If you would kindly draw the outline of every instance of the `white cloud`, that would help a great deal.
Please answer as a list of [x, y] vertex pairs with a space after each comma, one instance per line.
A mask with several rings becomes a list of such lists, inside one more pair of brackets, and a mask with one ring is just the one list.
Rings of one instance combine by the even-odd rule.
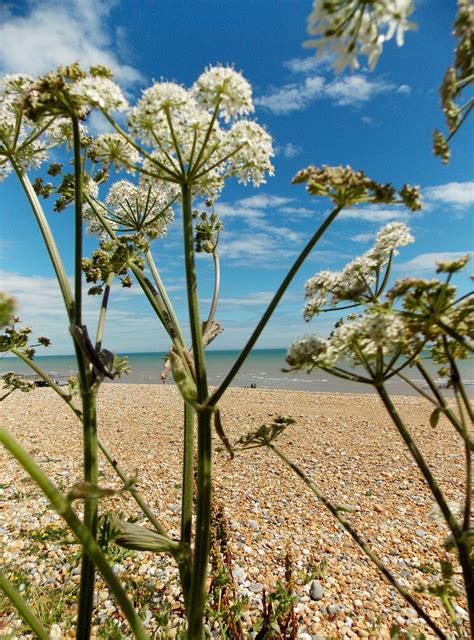
[[361, 118], [361, 122], [365, 124], [371, 124], [373, 122], [373, 118], [372, 118], [368, 116], [364, 116], [362, 117]]
[[450, 205], [457, 209], [465, 209], [474, 203], [474, 181], [468, 181], [464, 182], [453, 182], [428, 188], [423, 191], [423, 195], [434, 203], [441, 203]]
[[316, 69], [326, 64], [325, 61], [316, 59], [316, 57], [307, 57], [305, 58], [295, 58], [288, 60], [283, 63], [285, 67], [289, 69], [294, 73], [302, 73], [304, 74], [312, 72]]
[[279, 207], [293, 201], [295, 199], [286, 197], [276, 196], [272, 194], [267, 194], [261, 193], [250, 197], [244, 198], [238, 201], [241, 205], [251, 207], [260, 208], [264, 209], [274, 207]]
[[394, 86], [380, 79], [369, 80], [368, 78], [360, 74], [353, 74], [355, 75], [345, 76], [330, 83], [325, 90], [325, 94], [331, 98], [335, 99], [337, 104], [343, 106], [349, 106], [347, 105], [357, 106], [370, 100], [377, 95], [394, 90]]
[[313, 210], [305, 207], [289, 206], [285, 206], [280, 208], [280, 212], [283, 213], [300, 217], [314, 217], [317, 213]]
[[316, 100], [326, 98], [333, 100], [340, 106], [359, 106], [380, 94], [395, 90], [395, 86], [380, 79], [369, 79], [361, 74], [354, 74], [327, 82], [323, 76], [318, 75], [308, 76], [298, 83], [291, 83], [272, 89], [266, 94], [255, 99], [255, 104], [264, 107], [277, 114], [287, 114], [293, 111], [303, 110]]
[[401, 85], [400, 85], [396, 91], [396, 93], [402, 94], [406, 94], [407, 95], [411, 93], [411, 88], [409, 85], [403, 84]]
[[266, 95], [256, 98], [254, 101], [256, 105], [264, 107], [277, 114], [284, 114], [305, 109], [308, 105], [316, 99], [322, 96], [325, 82], [323, 77], [318, 76], [305, 78], [303, 82], [287, 84], [279, 88], [274, 88]]
[[363, 242], [361, 243], [367, 242], [375, 237], [375, 234], [371, 233], [360, 233], [350, 238], [352, 241], [357, 242]]
[[417, 274], [428, 271], [435, 272], [437, 262], [455, 260], [463, 256], [473, 252], [467, 251], [457, 251], [453, 252], [438, 252], [421, 254], [404, 263], [398, 264], [399, 271]]
[[365, 220], [375, 222], [380, 222], [398, 219], [406, 219], [410, 216], [406, 209], [400, 209], [396, 207], [388, 208], [380, 208], [373, 206], [375, 207], [353, 208], [347, 209], [341, 212], [338, 217], [340, 218]]
[[0, 27], [0, 72], [5, 73], [14, 73], [21, 72], [35, 75], [44, 73], [60, 64], [66, 64], [79, 61], [84, 68], [94, 64], [103, 64], [111, 68], [118, 81], [128, 85], [140, 80], [141, 75], [136, 69], [120, 60], [116, 53], [117, 45], [107, 27], [106, 20], [114, 4], [114, 0], [71, 0], [67, 2], [56, 0], [43, 0], [39, 2], [31, 2], [29, 6], [30, 10], [21, 17], [4, 10], [2, 23]]
[[[219, 308], [232, 307], [245, 307], [262, 306], [268, 304], [272, 299], [275, 293], [271, 291], [261, 291], [259, 292], [254, 292], [242, 297], [221, 297], [219, 300]], [[208, 303], [212, 300], [208, 299], [209, 300], [202, 300], [203, 303]]]
[[276, 151], [281, 154], [286, 158], [291, 158], [295, 157], [301, 153], [301, 147], [298, 146], [292, 143], [287, 143], [281, 147], [277, 147]]

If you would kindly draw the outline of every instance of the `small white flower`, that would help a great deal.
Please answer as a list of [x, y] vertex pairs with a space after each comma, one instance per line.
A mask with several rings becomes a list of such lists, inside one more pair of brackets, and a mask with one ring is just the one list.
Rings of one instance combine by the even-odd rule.
[[377, 0], [369, 2], [365, 0], [348, 0], [344, 2], [337, 0], [314, 0], [312, 12], [308, 18], [308, 32], [317, 39], [306, 42], [304, 46], [315, 46], [318, 51], [318, 56], [322, 56], [325, 52], [334, 57], [334, 66], [338, 72], [349, 66], [353, 69], [359, 68], [358, 55], [367, 55], [370, 68], [374, 68], [385, 43], [395, 35], [397, 44], [403, 45], [405, 31], [416, 27], [406, 19], [414, 9], [413, 0]]
[[335, 364], [339, 354], [330, 341], [322, 339], [316, 336], [306, 336], [296, 340], [289, 346], [286, 358], [287, 363], [294, 369], [306, 369], [310, 371], [317, 366], [330, 367]]
[[91, 150], [97, 161], [108, 166], [113, 165], [117, 171], [123, 168], [127, 171], [133, 171], [129, 165], [136, 165], [139, 160], [139, 155], [136, 149], [130, 144], [118, 133], [107, 133], [98, 136], [94, 141]]
[[255, 110], [252, 101], [252, 90], [250, 85], [241, 74], [237, 72], [231, 67], [219, 66], [209, 67], [201, 74], [191, 90], [198, 103], [212, 111], [219, 102], [219, 115], [224, 118], [225, 122], [229, 122], [232, 117], [247, 115]]
[[109, 78], [101, 76], [89, 76], [80, 79], [71, 85], [70, 94], [82, 99], [86, 104], [99, 107], [106, 110], [118, 110], [123, 111], [127, 109], [128, 104], [122, 93], [120, 87]]

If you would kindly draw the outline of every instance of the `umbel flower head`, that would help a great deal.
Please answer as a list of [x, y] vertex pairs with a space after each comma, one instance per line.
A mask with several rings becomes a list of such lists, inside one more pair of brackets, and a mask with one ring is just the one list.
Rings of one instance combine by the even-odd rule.
[[[101, 210], [108, 224], [115, 232], [123, 234], [141, 234], [151, 239], [166, 236], [168, 224], [173, 221], [173, 213], [171, 205], [178, 195], [178, 191], [174, 185], [162, 184], [157, 185], [143, 181], [138, 186], [126, 180], [120, 180], [111, 186], [103, 204], [94, 198], [97, 207]], [[91, 223], [89, 231], [103, 233], [103, 227], [90, 207], [86, 207], [85, 212]]]
[[130, 110], [129, 131], [147, 147], [144, 151], [143, 171], [148, 177], [170, 182], [190, 184], [193, 190], [211, 198], [218, 194], [226, 177], [234, 176], [243, 183], [251, 182], [256, 186], [264, 182], [266, 174], [273, 175], [273, 169], [270, 159], [274, 155], [270, 136], [262, 127], [248, 117], [254, 110], [249, 83], [232, 68], [218, 65], [205, 70], [190, 89], [172, 82], [157, 82], [143, 92], [135, 107]]
[[317, 37], [305, 43], [306, 47], [316, 47], [320, 58], [325, 52], [334, 57], [335, 70], [340, 71], [349, 66], [353, 69], [359, 68], [358, 55], [367, 55], [369, 67], [373, 70], [383, 49], [383, 45], [395, 35], [397, 44], [401, 46], [404, 41], [404, 32], [416, 26], [407, 19], [414, 9], [413, 0], [314, 0], [312, 12], [308, 18], [308, 33]]
[[35, 168], [48, 159], [48, 151], [56, 145], [71, 141], [72, 135], [71, 115], [84, 119], [93, 107], [99, 107], [105, 111], [126, 108], [126, 102], [118, 86], [111, 80], [109, 71], [103, 67], [91, 67], [89, 73], [82, 71], [77, 63], [64, 67], [59, 67], [56, 72], [52, 72], [35, 80], [25, 74], [7, 75], [0, 80], [0, 181], [12, 170], [12, 162], [24, 170]]
[[413, 242], [414, 240], [407, 225], [401, 222], [394, 222], [386, 225], [378, 232], [374, 246], [369, 250], [346, 265], [343, 270], [338, 272], [324, 271], [319, 273], [307, 280], [305, 286], [307, 302], [304, 310], [304, 317], [308, 321], [315, 315], [319, 314], [325, 307], [330, 308], [336, 307], [341, 302], [367, 303], [379, 296], [381, 291], [377, 290], [377, 282], [383, 282], [382, 269], [388, 265], [394, 255], [398, 253], [398, 248]]

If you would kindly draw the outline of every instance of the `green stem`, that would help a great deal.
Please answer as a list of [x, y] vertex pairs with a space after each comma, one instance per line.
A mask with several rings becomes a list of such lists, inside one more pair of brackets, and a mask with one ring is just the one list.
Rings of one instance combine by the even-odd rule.
[[[184, 408], [183, 460], [182, 475], [181, 525], [180, 542], [191, 546], [192, 538], [193, 493], [194, 489], [194, 430], [195, 412], [185, 401]], [[187, 563], [180, 566], [181, 582], [186, 609], [188, 609], [190, 603], [191, 581], [191, 567]]]
[[74, 305], [73, 300], [72, 293], [60, 255], [50, 228], [38, 198], [28, 177], [21, 166], [14, 158], [10, 158], [13, 167], [17, 175], [31, 207], [39, 227], [55, 272], [59, 285], [69, 319], [71, 321], [73, 317], [73, 309]]
[[110, 293], [111, 285], [113, 280], [114, 274], [110, 273], [105, 283], [104, 293], [103, 294], [99, 319], [96, 334], [96, 344], [95, 346], [97, 351], [100, 351], [102, 343], [103, 335], [108, 304]]
[[462, 531], [456, 519], [453, 515], [447, 503], [445, 498], [434, 477], [421, 452], [416, 445], [390, 398], [383, 384], [375, 384], [375, 388], [396, 427], [425, 479], [453, 535], [457, 543], [462, 535]]
[[447, 403], [445, 398], [432, 379], [430, 375], [420, 362], [417, 362], [416, 366], [419, 371], [427, 383], [439, 403], [440, 407], [442, 408], [443, 412], [457, 431], [469, 445], [472, 451], [474, 447], [474, 443], [469, 433], [468, 434]]
[[141, 621], [132, 604], [88, 528], [84, 525], [76, 515], [69, 501], [64, 497], [27, 452], [6, 429], [0, 427], [0, 441], [40, 488], [58, 514], [65, 520], [81, 544], [85, 552], [91, 560], [98, 568], [116, 599], [129, 623], [134, 635], [137, 640], [148, 640]]
[[274, 444], [270, 442], [267, 446], [297, 474], [311, 491], [319, 500], [332, 514], [349, 534], [358, 546], [375, 565], [388, 581], [398, 592], [417, 612], [419, 616], [423, 618], [439, 638], [447, 640], [447, 636], [443, 632], [410, 594], [397, 580], [359, 534], [341, 513], [339, 509], [323, 494], [319, 490], [306, 474]]
[[150, 250], [147, 250], [145, 255], [147, 263], [153, 276], [158, 291], [163, 301], [169, 316], [175, 329], [176, 334], [184, 347], [185, 343], [184, 337], [178, 320], [172, 304], [155, 263], [154, 259]]
[[237, 373], [252, 349], [272, 315], [274, 311], [287, 289], [289, 285], [306, 258], [324, 233], [337, 216], [343, 207], [341, 205], [334, 209], [315, 233], [300, 254], [284, 279], [266, 310], [246, 344], [229, 372], [219, 387], [212, 395], [207, 405], [212, 407], [216, 405]]
[[211, 326], [214, 318], [219, 296], [220, 286], [220, 262], [218, 253], [216, 247], [213, 252], [214, 272], [214, 285], [213, 296], [208, 316], [203, 329], [203, 335], [207, 332]]
[[67, 403], [75, 414], [81, 419], [82, 415], [81, 411], [74, 404], [69, 394], [65, 394], [59, 385], [55, 383], [53, 379], [41, 368], [37, 364], [34, 360], [32, 360], [18, 349], [14, 347], [10, 351], [20, 359], [39, 375], [48, 385], [50, 387]]
[[[82, 403], [84, 477], [84, 481], [96, 485], [98, 481], [97, 448], [96, 393], [92, 385], [91, 369], [80, 345], [75, 342], [75, 347]], [[74, 165], [74, 198], [75, 220], [75, 263], [74, 286], [75, 292], [73, 322], [78, 327], [82, 327], [82, 248], [83, 244], [82, 183], [82, 165], [81, 140], [79, 120], [76, 116], [72, 116]], [[91, 631], [95, 577], [95, 571], [93, 563], [88, 555], [83, 555], [82, 560], [76, 636], [77, 640], [89, 640]], [[97, 517], [98, 503], [97, 499], [85, 499], [84, 504], [84, 523], [95, 540], [97, 528]]]
[[15, 587], [13, 586], [0, 569], [0, 588], [6, 595], [39, 640], [49, 640], [49, 634], [31, 610]]
[[[192, 575], [190, 604], [188, 612], [188, 637], [199, 640], [203, 637], [203, 612], [205, 596], [205, 582], [207, 570], [211, 513], [211, 476], [212, 454], [211, 429], [211, 410], [201, 409], [198, 413], [198, 436], [197, 449], [198, 455], [197, 476], [196, 528]], [[201, 320], [200, 320], [194, 250], [194, 240], [192, 220], [192, 192], [189, 184], [183, 183], [181, 187], [182, 196], [184, 248], [188, 297], [188, 307], [197, 385], [197, 402], [202, 406], [208, 398], [208, 391]]]
[[474, 353], [474, 346], [468, 343], [465, 338], [451, 327], [443, 322], [439, 317], [435, 322], [445, 333], [461, 344], [465, 347], [471, 352]]

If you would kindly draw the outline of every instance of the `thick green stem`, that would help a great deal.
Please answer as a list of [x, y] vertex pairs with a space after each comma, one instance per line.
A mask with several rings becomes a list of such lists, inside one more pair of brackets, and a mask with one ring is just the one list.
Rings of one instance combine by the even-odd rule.
[[35, 217], [42, 235], [56, 275], [69, 319], [71, 321], [73, 317], [73, 306], [74, 308], [72, 293], [60, 255], [50, 228], [38, 198], [28, 177], [21, 166], [17, 163], [15, 159], [11, 157], [11, 162], [21, 184]]
[[[80, 345], [75, 340], [75, 347], [82, 402], [84, 481], [96, 485], [98, 481], [97, 448], [96, 400], [96, 392], [92, 385], [91, 370], [88, 362]], [[73, 322], [76, 327], [82, 327], [82, 254], [83, 238], [82, 189], [82, 162], [80, 129], [78, 117], [72, 116], [74, 163], [74, 198], [75, 220], [75, 250], [74, 263], [75, 267], [74, 280], [74, 305]], [[89, 640], [91, 631], [95, 574], [93, 563], [88, 555], [83, 555], [82, 559], [78, 614], [76, 633], [77, 640]], [[84, 523], [95, 540], [97, 528], [97, 515], [98, 503], [97, 499], [86, 499], [84, 503]]]
[[17, 589], [13, 586], [0, 569], [0, 588], [6, 595], [39, 640], [49, 640], [49, 635], [47, 631], [43, 626], [23, 599]]
[[[198, 412], [198, 431], [197, 450], [198, 454], [197, 473], [196, 530], [192, 574], [190, 606], [188, 612], [188, 637], [199, 640], [203, 637], [203, 613], [205, 594], [205, 583], [209, 550], [209, 542], [211, 511], [211, 473], [212, 457], [211, 434], [211, 410], [204, 409]], [[181, 187], [182, 197], [184, 248], [188, 297], [188, 305], [197, 387], [197, 401], [201, 406], [208, 398], [208, 391], [201, 320], [200, 320], [194, 250], [194, 239], [192, 221], [192, 195], [190, 185], [183, 183]]]
[[443, 632], [410, 594], [397, 580], [378, 557], [370, 548], [365, 541], [344, 517], [339, 509], [323, 494], [319, 490], [316, 486], [297, 465], [293, 462], [274, 444], [270, 442], [267, 446], [289, 466], [303, 481], [312, 492], [339, 522], [370, 560], [373, 562], [388, 581], [398, 592], [417, 612], [419, 616], [425, 620], [438, 637], [447, 640], [447, 636]]
[[[182, 487], [181, 512], [181, 528], [180, 539], [181, 543], [191, 546], [192, 536], [193, 499], [194, 485], [194, 433], [195, 413], [190, 404], [184, 403], [184, 423], [183, 446]], [[186, 609], [190, 604], [191, 582], [191, 568], [188, 562], [180, 565], [181, 583]]]
[[134, 635], [137, 640], [149, 640], [141, 621], [133, 606], [108, 562], [88, 528], [82, 523], [73, 510], [70, 502], [64, 497], [27, 452], [6, 429], [0, 427], [0, 442], [16, 459], [32, 479], [40, 488], [58, 514], [65, 520], [81, 544], [85, 553], [98, 568], [112, 592], [129, 623]]
[[227, 388], [230, 384], [254, 346], [288, 287], [304, 261], [321, 237], [337, 216], [343, 207], [338, 205], [329, 215], [315, 233], [300, 254], [296, 260], [278, 289], [266, 310], [239, 356], [224, 380], [218, 388], [212, 395], [208, 404], [214, 407], [222, 396]]

